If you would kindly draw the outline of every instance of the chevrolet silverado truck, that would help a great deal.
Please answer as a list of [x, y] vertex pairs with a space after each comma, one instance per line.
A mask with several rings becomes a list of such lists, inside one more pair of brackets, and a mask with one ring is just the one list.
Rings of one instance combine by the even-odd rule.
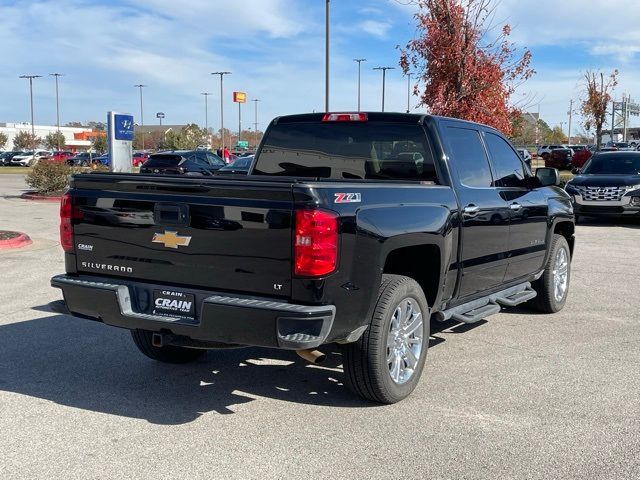
[[385, 113], [331, 113], [282, 116], [271, 121], [248, 174], [219, 177], [104, 173], [75, 175], [61, 203], [60, 233], [67, 273], [51, 278], [52, 286], [62, 289], [66, 311], [75, 316], [131, 330], [134, 343], [145, 356], [164, 362], [184, 363], [199, 358], [206, 349], [253, 346], [295, 350], [306, 359], [319, 359], [321, 345], [340, 344], [347, 386], [355, 393], [374, 402], [394, 403], [412, 393], [423, 371], [429, 342], [431, 320], [474, 323], [505, 308], [528, 302], [545, 313], [559, 312], [567, 300], [574, 243], [574, 218], [570, 197], [558, 186], [558, 171], [540, 167], [534, 176], [509, 142], [498, 131], [486, 126], [454, 119], [425, 115]]

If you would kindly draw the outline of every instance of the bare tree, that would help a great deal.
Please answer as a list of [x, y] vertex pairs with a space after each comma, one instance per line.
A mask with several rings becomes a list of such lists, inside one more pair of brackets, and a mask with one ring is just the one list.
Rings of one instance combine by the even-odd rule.
[[[584, 74], [585, 86], [585, 97], [582, 101], [581, 111], [585, 119], [584, 126], [588, 133], [594, 127], [596, 135], [596, 147], [599, 151], [602, 141], [602, 128], [606, 121], [607, 105], [612, 99], [611, 92], [617, 84], [618, 70], [614, 70], [606, 79], [604, 73], [589, 70]], [[611, 126], [613, 132], [614, 125]]]

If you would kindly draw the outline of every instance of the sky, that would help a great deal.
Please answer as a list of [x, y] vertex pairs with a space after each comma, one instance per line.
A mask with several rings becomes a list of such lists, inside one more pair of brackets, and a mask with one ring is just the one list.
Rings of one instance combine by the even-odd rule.
[[[273, 117], [285, 114], [324, 110], [324, 0], [0, 0], [0, 122], [24, 122], [30, 119], [28, 81], [17, 77], [24, 74], [44, 75], [34, 81], [35, 124], [56, 124], [55, 85], [50, 73], [59, 72], [61, 122], [105, 121], [108, 110], [132, 113], [139, 122], [140, 106], [137, 84], [144, 84], [144, 123], [157, 123], [156, 112], [165, 112], [164, 124], [196, 123], [205, 126], [204, 92], [209, 92], [209, 126], [216, 129], [220, 126], [220, 78], [209, 73], [217, 71], [232, 71], [225, 79], [225, 127], [238, 130], [238, 107], [232, 103], [232, 91], [245, 91], [249, 100], [259, 99], [258, 128], [263, 130]], [[607, 72], [620, 70], [617, 98], [626, 92], [640, 101], [640, 3], [623, 0], [499, 0], [494, 23], [510, 23], [515, 46], [530, 48], [535, 76], [519, 88], [513, 100], [528, 105], [553, 127], [562, 123], [566, 132], [570, 98], [578, 111], [584, 70], [597, 69]], [[395, 66], [387, 72], [386, 111], [405, 111], [407, 107], [407, 80], [398, 66], [399, 48], [416, 36], [415, 3], [410, 0], [331, 0], [331, 77], [330, 110], [345, 111], [357, 109], [357, 66], [353, 58], [367, 58], [362, 64], [362, 110], [380, 110], [382, 81], [378, 66]], [[254, 125], [254, 103], [243, 105], [243, 129]], [[410, 101], [412, 111], [424, 112], [413, 96]], [[579, 127], [580, 115], [573, 115], [574, 133]], [[631, 124], [638, 125], [640, 121], [633, 117]]]

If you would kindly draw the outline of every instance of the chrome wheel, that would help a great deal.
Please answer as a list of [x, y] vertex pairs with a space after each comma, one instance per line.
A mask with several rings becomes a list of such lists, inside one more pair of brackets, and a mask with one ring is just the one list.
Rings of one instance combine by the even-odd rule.
[[564, 298], [567, 290], [569, 278], [569, 256], [565, 248], [560, 248], [556, 255], [553, 273], [554, 297], [557, 302], [561, 302]]
[[396, 308], [390, 323], [387, 339], [387, 362], [391, 379], [398, 384], [404, 384], [412, 377], [418, 364], [423, 348], [424, 335], [423, 316], [417, 300], [411, 298], [404, 298]]

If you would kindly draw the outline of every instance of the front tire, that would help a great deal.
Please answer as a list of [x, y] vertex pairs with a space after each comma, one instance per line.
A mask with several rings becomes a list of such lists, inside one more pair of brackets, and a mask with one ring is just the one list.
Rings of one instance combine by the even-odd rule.
[[404, 276], [384, 274], [373, 314], [369, 326], [359, 340], [342, 347], [346, 387], [358, 395], [374, 402], [389, 404], [396, 403], [411, 394], [419, 382], [425, 363], [429, 340], [429, 308], [423, 291], [415, 280]]
[[571, 271], [571, 254], [567, 240], [562, 235], [554, 234], [552, 238], [550, 253], [542, 277], [533, 283], [533, 288], [537, 291], [537, 295], [532, 301], [533, 306], [543, 313], [555, 313], [561, 310], [566, 302], [569, 290]]
[[194, 349], [169, 345], [160, 347], [157, 347], [152, 344], [152, 336], [153, 332], [145, 330], [131, 330], [132, 337], [135, 344], [142, 354], [150, 358], [165, 363], [180, 364], [192, 362], [200, 358], [206, 351], [201, 349]]

